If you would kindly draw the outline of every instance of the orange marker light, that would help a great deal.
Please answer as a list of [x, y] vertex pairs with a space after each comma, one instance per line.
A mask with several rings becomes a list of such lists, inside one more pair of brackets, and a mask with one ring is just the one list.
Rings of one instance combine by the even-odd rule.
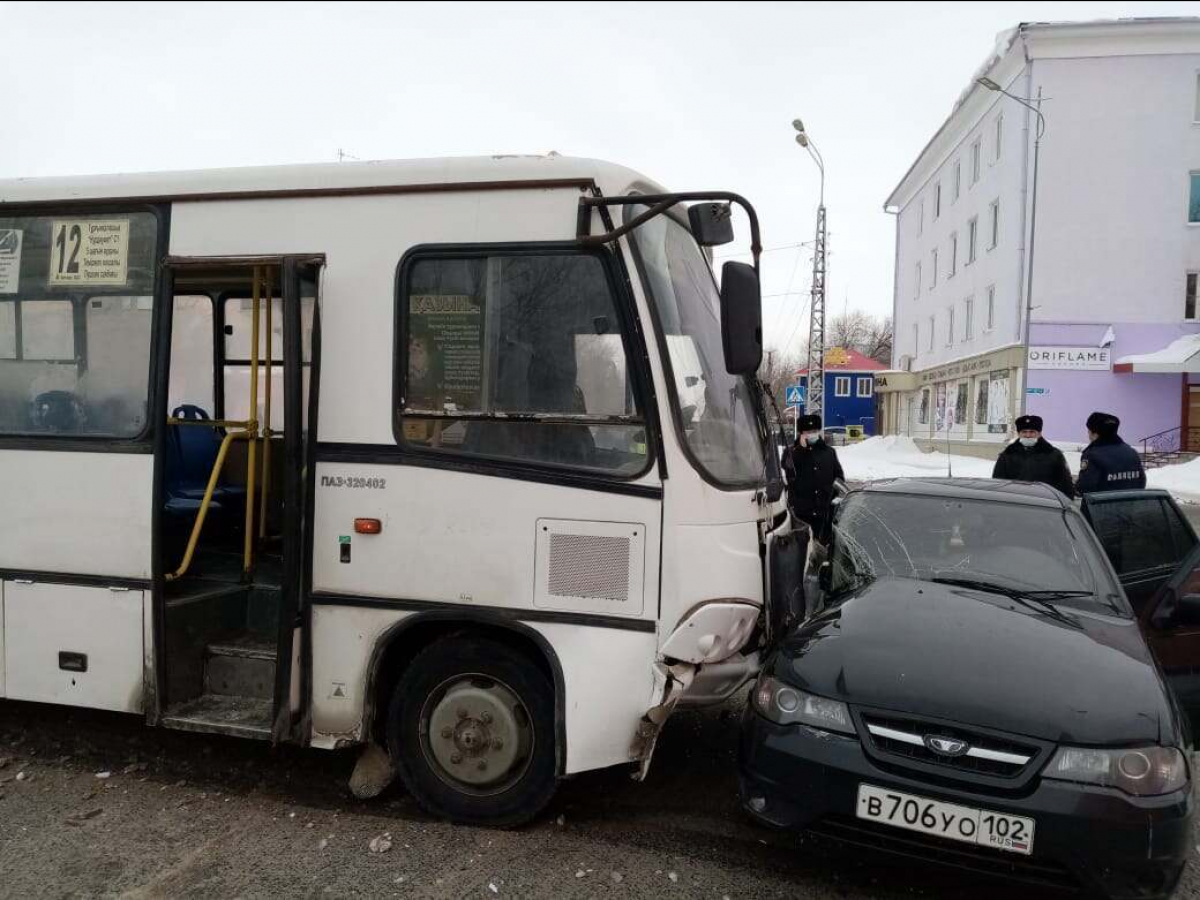
[[382, 525], [381, 520], [374, 518], [356, 518], [354, 521], [354, 529], [357, 534], [379, 534], [382, 530]]

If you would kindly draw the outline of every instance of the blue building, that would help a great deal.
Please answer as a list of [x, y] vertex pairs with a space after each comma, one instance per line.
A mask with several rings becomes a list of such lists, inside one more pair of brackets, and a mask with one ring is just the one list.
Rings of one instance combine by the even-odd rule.
[[[888, 367], [854, 350], [834, 347], [825, 352], [825, 382], [824, 419], [826, 427], [839, 427], [862, 426], [864, 435], [876, 435], [875, 375]], [[798, 383], [807, 390], [807, 368], [798, 371]]]

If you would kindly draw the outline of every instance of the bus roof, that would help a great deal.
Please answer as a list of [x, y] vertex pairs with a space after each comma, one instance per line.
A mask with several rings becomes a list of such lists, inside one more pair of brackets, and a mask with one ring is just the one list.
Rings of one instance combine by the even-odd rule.
[[661, 186], [630, 169], [603, 161], [562, 156], [553, 152], [542, 155], [503, 155], [402, 160], [363, 161], [122, 174], [0, 179], [0, 205], [125, 200], [198, 200], [247, 199], [277, 196], [310, 196], [410, 192], [476, 186], [482, 189], [519, 186], [522, 181], [542, 186], [596, 185], [608, 196], [626, 193], [635, 187], [648, 193], [663, 192]]

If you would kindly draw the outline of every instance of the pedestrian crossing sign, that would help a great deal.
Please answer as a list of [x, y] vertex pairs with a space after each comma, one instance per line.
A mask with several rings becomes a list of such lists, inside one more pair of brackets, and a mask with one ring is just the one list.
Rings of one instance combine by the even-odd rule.
[[805, 387], [798, 385], [795, 385], [786, 387], [785, 396], [785, 405], [790, 406], [802, 406], [805, 401]]

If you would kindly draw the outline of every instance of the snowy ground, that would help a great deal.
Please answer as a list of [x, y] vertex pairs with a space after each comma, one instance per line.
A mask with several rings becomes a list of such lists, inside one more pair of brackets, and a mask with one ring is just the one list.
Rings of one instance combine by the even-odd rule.
[[[857, 444], [838, 448], [838, 454], [848, 480], [859, 481], [901, 477], [932, 477], [945, 476], [950, 472], [957, 477], [991, 477], [994, 460], [938, 452], [924, 453], [909, 437], [889, 436], [869, 439]], [[1200, 503], [1200, 458], [1188, 463], [1149, 470], [1148, 479], [1150, 487], [1167, 489], [1180, 500], [1190, 503]], [[1080, 452], [1069, 450], [1064, 453], [1073, 474], [1079, 473]]]

